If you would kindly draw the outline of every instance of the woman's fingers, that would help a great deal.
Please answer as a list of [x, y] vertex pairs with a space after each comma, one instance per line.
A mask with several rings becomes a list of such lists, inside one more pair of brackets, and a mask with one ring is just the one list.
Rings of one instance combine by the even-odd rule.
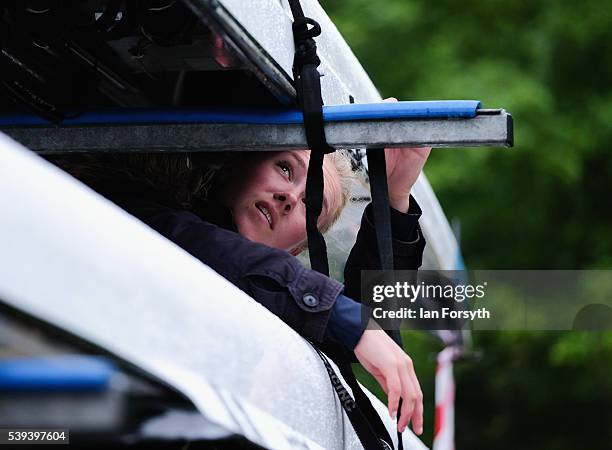
[[423, 396], [422, 391], [414, 370], [412, 370], [411, 373], [412, 383], [415, 388], [416, 397], [415, 400], [415, 407], [412, 418], [412, 427], [415, 433], [418, 435], [422, 434], [423, 430]]
[[403, 432], [411, 419], [415, 408], [415, 389], [409, 372], [411, 367], [406, 362], [402, 368], [402, 383], [403, 387], [402, 394], [402, 407], [400, 419], [398, 422], [398, 431]]
[[399, 405], [399, 400], [401, 396], [402, 392], [402, 382], [396, 367], [388, 367], [387, 372], [386, 381], [388, 389], [387, 396], [388, 394], [388, 407], [390, 416], [393, 420], [397, 416], [397, 412]]
[[422, 393], [419, 400], [418, 397], [416, 401], [412, 419], [412, 427], [415, 434], [420, 435], [423, 433], [423, 408]]
[[423, 422], [423, 397], [421, 389], [417, 379], [411, 359], [406, 356], [404, 364], [400, 376], [402, 384], [402, 406], [400, 418], [398, 422], [398, 431], [403, 432], [409, 423], [412, 422], [414, 432], [419, 435], [422, 434]]
[[357, 358], [365, 369], [374, 376], [388, 396], [388, 411], [391, 418], [397, 417], [400, 398], [402, 399], [402, 408], [398, 424], [398, 430], [403, 431], [412, 420], [414, 432], [421, 435], [423, 423], [423, 415], [422, 394], [411, 360], [395, 342], [381, 330], [371, 330], [367, 329], [363, 334], [354, 351]]

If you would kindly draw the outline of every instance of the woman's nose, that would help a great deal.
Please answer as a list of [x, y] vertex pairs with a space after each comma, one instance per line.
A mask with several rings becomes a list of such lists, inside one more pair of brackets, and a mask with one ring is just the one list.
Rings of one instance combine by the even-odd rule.
[[278, 193], [274, 194], [273, 198], [275, 199], [277, 204], [280, 208], [281, 212], [286, 214], [296, 207], [297, 203], [297, 197], [293, 194], [289, 192]]

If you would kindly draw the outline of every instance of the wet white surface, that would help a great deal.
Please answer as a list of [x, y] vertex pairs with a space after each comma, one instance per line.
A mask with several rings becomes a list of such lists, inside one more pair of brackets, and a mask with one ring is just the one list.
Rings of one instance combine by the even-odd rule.
[[[112, 204], [0, 133], [0, 298], [11, 305], [81, 336], [140, 366], [181, 390], [214, 422], [231, 428], [237, 426], [223, 406], [235, 400], [256, 419], [251, 432], [278, 443], [274, 447], [283, 448], [288, 438], [272, 433], [276, 420], [326, 449], [360, 448], [355, 434], [342, 410], [319, 358], [303, 339], [264, 308], [191, 256]], [[407, 434], [405, 448], [422, 448], [422, 443]]]

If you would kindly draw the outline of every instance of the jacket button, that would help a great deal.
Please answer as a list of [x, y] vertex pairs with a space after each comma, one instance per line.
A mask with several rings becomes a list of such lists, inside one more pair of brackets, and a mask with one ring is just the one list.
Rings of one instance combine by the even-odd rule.
[[318, 298], [314, 295], [310, 293], [305, 293], [302, 299], [304, 304], [309, 307], [316, 307], [319, 303], [319, 302]]

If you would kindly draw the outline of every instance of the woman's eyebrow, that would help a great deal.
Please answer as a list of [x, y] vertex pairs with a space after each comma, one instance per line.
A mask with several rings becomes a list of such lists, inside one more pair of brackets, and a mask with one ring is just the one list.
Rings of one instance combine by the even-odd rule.
[[296, 161], [299, 166], [305, 171], [307, 171], [307, 167], [305, 162], [303, 158], [299, 156], [298, 156], [296, 152], [292, 152], [291, 155]]
[[[303, 157], [298, 156], [297, 152], [291, 152], [290, 154], [296, 161], [299, 166], [307, 173], [308, 169], [308, 168], [305, 161]], [[322, 213], [326, 214], [328, 212], [329, 208], [329, 203], [327, 198], [324, 194], [323, 198], [322, 209]], [[305, 198], [305, 192], [302, 193], [303, 198]]]

